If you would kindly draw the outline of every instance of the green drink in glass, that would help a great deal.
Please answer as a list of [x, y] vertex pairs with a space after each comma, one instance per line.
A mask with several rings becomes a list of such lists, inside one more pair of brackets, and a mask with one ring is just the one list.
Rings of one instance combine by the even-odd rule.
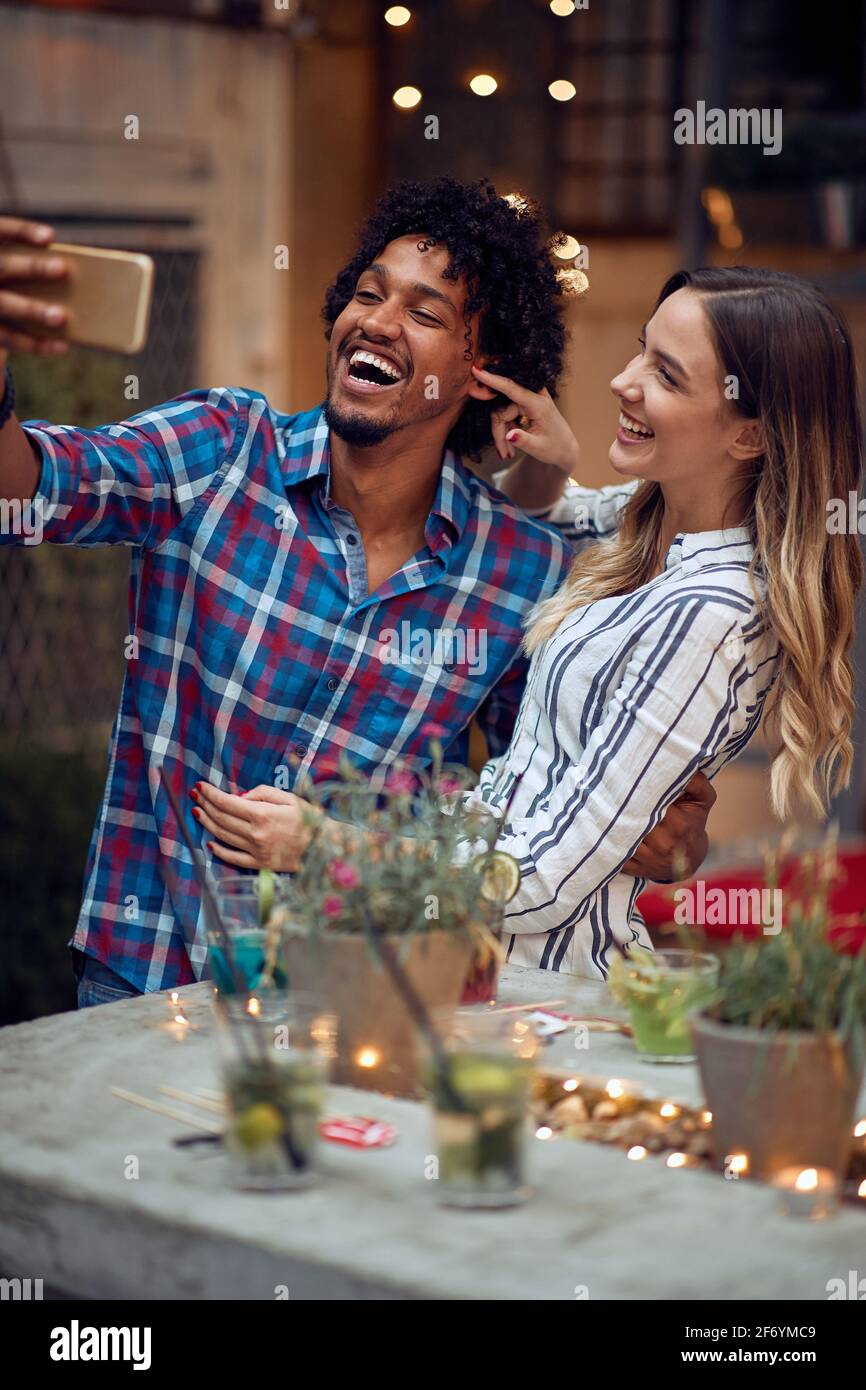
[[614, 958], [609, 973], [609, 985], [614, 998], [628, 1008], [636, 1050], [647, 1061], [662, 1063], [683, 1063], [695, 1060], [689, 1019], [689, 1015], [709, 1002], [716, 987], [720, 962], [715, 956], [684, 950], [672, 949], [653, 952], [641, 951]]
[[444, 1051], [425, 1057], [425, 1073], [432, 1109], [437, 1161], [436, 1198], [441, 1204], [465, 1207], [504, 1207], [522, 1202], [529, 1194], [525, 1172], [528, 1109], [538, 1042], [527, 1022], [483, 1008], [462, 1010], [444, 1025], [436, 1021]]
[[255, 1012], [250, 1014], [250, 1002], [237, 995], [224, 998], [220, 1012], [226, 1118], [224, 1142], [233, 1181], [239, 1187], [258, 1190], [282, 1190], [308, 1186], [315, 1182], [319, 1123], [323, 1113], [328, 1067], [333, 1056], [336, 1027], [333, 1017], [320, 1008], [317, 1000], [295, 994], [290, 998], [282, 991], [263, 990], [252, 1001]]

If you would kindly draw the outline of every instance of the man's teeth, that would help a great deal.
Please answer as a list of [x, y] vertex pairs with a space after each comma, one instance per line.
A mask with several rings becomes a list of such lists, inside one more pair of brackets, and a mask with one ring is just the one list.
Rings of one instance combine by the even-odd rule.
[[364, 350], [355, 350], [350, 359], [350, 366], [362, 362], [374, 367], [393, 380], [402, 380], [402, 374], [393, 363], [377, 355]]
[[653, 431], [634, 420], [621, 413], [619, 414], [619, 426], [629, 432], [642, 437], [653, 437]]

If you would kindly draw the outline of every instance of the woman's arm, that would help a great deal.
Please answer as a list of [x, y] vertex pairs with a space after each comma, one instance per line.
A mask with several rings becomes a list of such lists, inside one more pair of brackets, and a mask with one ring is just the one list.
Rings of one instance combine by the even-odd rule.
[[507, 912], [507, 930], [538, 934], [572, 922], [581, 905], [620, 871], [699, 767], [714, 771], [722, 749], [757, 723], [754, 685], [744, 658], [726, 638], [740, 628], [741, 616], [732, 607], [695, 598], [673, 611], [668, 605], [640, 636], [617, 690], [585, 743], [581, 707], [569, 698], [568, 663], [583, 660], [578, 650], [562, 653], [556, 667], [555, 692], [539, 691], [539, 697], [556, 705], [555, 737], [558, 746], [552, 791], [531, 821], [517, 821], [507, 828], [496, 844], [519, 860], [521, 885]]
[[579, 462], [580, 450], [575, 436], [547, 390], [538, 393], [527, 390], [506, 377], [473, 367], [477, 379], [506, 397], [509, 403], [492, 414], [492, 431], [497, 452], [502, 460], [514, 460], [518, 449], [524, 454], [508, 470], [497, 476], [497, 487], [521, 508], [531, 513], [548, 510], [561, 498], [569, 477], [575, 475]]

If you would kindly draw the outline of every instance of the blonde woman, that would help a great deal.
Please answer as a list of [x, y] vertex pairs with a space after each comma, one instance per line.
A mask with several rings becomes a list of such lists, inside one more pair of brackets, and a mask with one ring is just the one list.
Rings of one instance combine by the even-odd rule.
[[818, 291], [790, 275], [745, 267], [679, 272], [665, 283], [634, 357], [611, 384], [620, 419], [608, 457], [614, 470], [631, 480], [595, 491], [564, 483], [577, 455], [573, 435], [551, 400], [486, 371], [475, 374], [514, 402], [500, 416], [494, 433], [504, 459], [518, 446], [529, 456], [498, 477], [498, 485], [527, 509], [568, 529], [580, 548], [564, 585], [532, 613], [524, 641], [532, 663], [511, 746], [484, 768], [476, 796], [510, 812], [498, 846], [518, 859], [523, 877], [505, 920], [511, 962], [604, 978], [613, 946], [652, 947], [634, 904], [644, 884], [620, 870], [697, 769], [712, 777], [748, 743], [770, 705], [779, 742], [771, 773], [773, 807], [783, 819], [799, 801], [819, 813], [850, 778], [853, 683], [850, 650], [862, 564], [857, 535], [827, 534], [827, 503], [859, 487], [861, 437], [852, 349], [845, 324]]

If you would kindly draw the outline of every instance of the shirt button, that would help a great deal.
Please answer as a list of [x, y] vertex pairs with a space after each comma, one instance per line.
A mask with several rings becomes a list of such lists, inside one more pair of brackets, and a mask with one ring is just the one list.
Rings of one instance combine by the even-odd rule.
[[298, 757], [303, 758], [307, 755], [308, 751], [307, 745], [301, 744], [297, 744], [294, 751]]
[[358, 539], [356, 535], [352, 533], [349, 533], [346, 538], [348, 544], [353, 546], [358, 543]]
[[329, 691], [333, 691], [337, 689], [339, 682], [336, 678], [332, 677], [327, 680], [327, 688]]

